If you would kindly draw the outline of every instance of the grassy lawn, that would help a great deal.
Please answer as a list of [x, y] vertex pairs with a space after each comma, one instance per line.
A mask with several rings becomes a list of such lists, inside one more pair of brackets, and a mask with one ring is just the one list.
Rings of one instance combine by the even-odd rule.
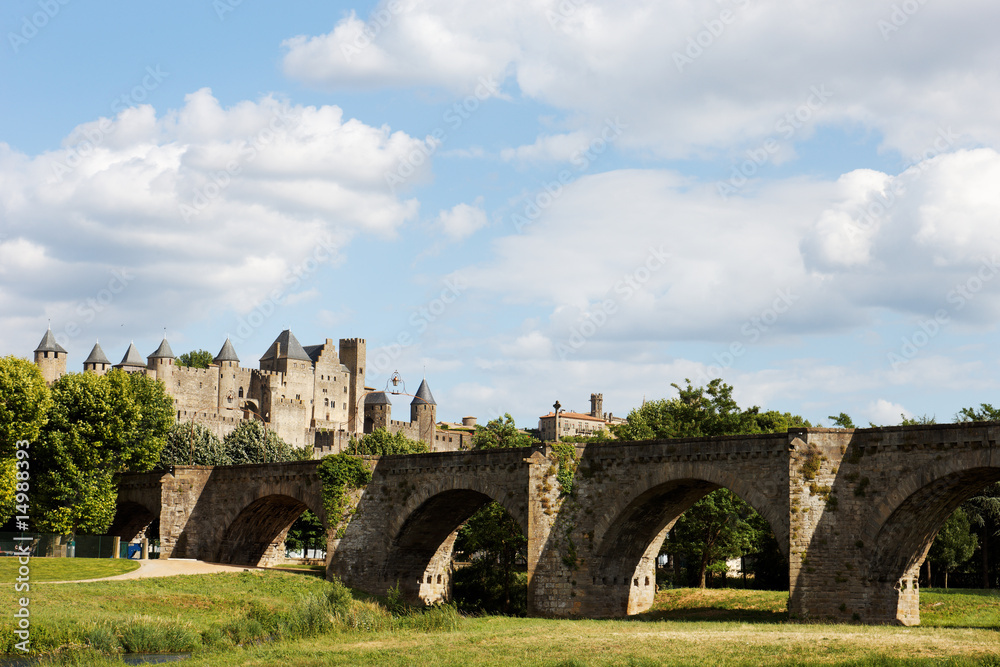
[[[133, 560], [119, 559], [75, 558], [54, 558], [32, 557], [30, 561], [30, 578], [32, 582], [67, 581], [101, 578], [123, 574], [139, 568], [139, 563]], [[13, 582], [17, 576], [20, 565], [16, 557], [2, 557], [0, 561], [0, 583]]]
[[[923, 627], [786, 624], [787, 593], [720, 589], [662, 591], [651, 611], [634, 619], [614, 621], [527, 619], [495, 617], [461, 618], [448, 609], [396, 618], [370, 600], [345, 598], [333, 606], [317, 607], [317, 600], [334, 600], [337, 586], [317, 578], [277, 572], [247, 572], [32, 587], [32, 639], [52, 647], [91, 645], [121, 651], [125, 645], [195, 650], [192, 658], [181, 663], [189, 667], [245, 665], [296, 667], [318, 665], [451, 665], [577, 667], [680, 665], [1000, 665], [1000, 596], [984, 591], [922, 591]], [[61, 657], [62, 664], [97, 666], [122, 664], [118, 659], [78, 653]], [[10, 586], [0, 588], [0, 608], [13, 609], [15, 595]], [[0, 641], [9, 633], [9, 620], [0, 618]], [[294, 625], [300, 618], [311, 619], [312, 625]]]

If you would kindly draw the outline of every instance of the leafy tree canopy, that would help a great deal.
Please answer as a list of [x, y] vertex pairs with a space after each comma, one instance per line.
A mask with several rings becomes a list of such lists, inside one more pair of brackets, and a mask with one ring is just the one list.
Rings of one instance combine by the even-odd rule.
[[852, 429], [856, 427], [849, 415], [847, 413], [841, 412], [838, 416], [831, 415], [828, 417], [832, 422], [833, 426], [846, 429]]
[[424, 453], [430, 450], [424, 442], [407, 438], [401, 431], [391, 434], [383, 428], [374, 429], [372, 433], [366, 434], [359, 441], [352, 436], [345, 453], [357, 455], [382, 456], [387, 455]]
[[224, 453], [233, 465], [246, 464], [285, 462], [309, 458], [304, 451], [297, 450], [287, 443], [274, 430], [266, 429], [262, 422], [254, 420], [242, 422], [223, 439]]
[[795, 426], [810, 426], [809, 422], [796, 415], [774, 411], [762, 412], [757, 406], [744, 410], [739, 408], [732, 396], [733, 387], [715, 378], [706, 387], [694, 387], [688, 379], [686, 387], [671, 384], [680, 394], [675, 398], [650, 401], [630, 412], [626, 423], [611, 427], [619, 440], [637, 440], [780, 432]]
[[510, 413], [506, 413], [502, 416], [490, 421], [484, 426], [477, 425], [472, 437], [472, 449], [514, 448], [531, 446], [537, 442], [531, 435], [519, 431]]
[[934, 416], [923, 415], [921, 416], [916, 416], [912, 418], [908, 418], [903, 414], [901, 412], [901, 425], [905, 426], [912, 425], [929, 425], [936, 424], [936, 420]]
[[177, 359], [177, 366], [207, 369], [214, 359], [214, 355], [206, 350], [200, 349], [190, 351], [180, 355]]
[[174, 423], [168, 434], [165, 446], [161, 452], [159, 467], [166, 467], [174, 465], [202, 465], [207, 466], [230, 465], [232, 461], [222, 441], [210, 430], [192, 421]]
[[929, 552], [928, 556], [932, 563], [945, 570], [945, 586], [947, 589], [947, 573], [954, 570], [970, 559], [974, 552], [978, 543], [977, 536], [971, 532], [969, 519], [965, 512], [960, 508], [947, 519], [939, 532]]
[[0, 357], [0, 460], [14, 456], [16, 442], [20, 440], [37, 441], [48, 418], [48, 412], [51, 406], [51, 398], [49, 390], [38, 367], [28, 360], [12, 356]]
[[996, 409], [990, 404], [982, 403], [979, 408], [966, 407], [956, 414], [955, 418], [957, 422], [979, 421], [983, 422], [1000, 421], [1000, 410]]
[[65, 535], [80, 532], [103, 533], [113, 521], [117, 492], [114, 475], [124, 472], [146, 472], [158, 463], [173, 417], [173, 405], [162, 383], [143, 375], [113, 371], [106, 375], [72, 374], [61, 377], [52, 387], [52, 404], [48, 419], [34, 452], [34, 468], [45, 473], [33, 476], [33, 508], [36, 527]]

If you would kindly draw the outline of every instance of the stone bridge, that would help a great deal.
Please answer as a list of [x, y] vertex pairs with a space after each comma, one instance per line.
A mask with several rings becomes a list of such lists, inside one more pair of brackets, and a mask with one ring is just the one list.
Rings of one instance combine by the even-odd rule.
[[[769, 523], [790, 565], [790, 613], [797, 619], [913, 624], [919, 623], [917, 572], [937, 531], [954, 509], [984, 486], [1000, 479], [999, 425], [974, 423], [850, 430], [797, 428], [781, 434], [580, 445], [571, 494], [560, 493], [557, 455], [548, 445], [525, 449], [437, 453], [372, 459], [373, 475], [342, 538], [328, 537], [328, 572], [353, 587], [380, 595], [397, 584], [409, 601], [431, 603], [449, 599], [452, 550], [459, 526], [491, 499], [504, 506], [528, 537], [528, 613], [554, 617], [620, 617], [647, 610], [655, 593], [655, 558], [670, 527], [694, 502], [715, 489], [728, 488], [757, 510]], [[129, 539], [158, 518], [163, 557], [187, 557], [227, 563], [267, 564], [278, 560], [286, 531], [306, 507], [325, 521], [315, 462], [211, 468], [178, 466], [170, 471], [124, 476], [120, 486], [119, 511], [112, 533]]]

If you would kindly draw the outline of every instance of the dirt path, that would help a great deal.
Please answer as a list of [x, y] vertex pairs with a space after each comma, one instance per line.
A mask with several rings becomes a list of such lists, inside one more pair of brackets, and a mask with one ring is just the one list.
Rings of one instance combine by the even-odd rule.
[[210, 563], [196, 560], [178, 559], [155, 559], [151, 560], [141, 560], [139, 569], [123, 574], [108, 577], [80, 580], [61, 581], [48, 583], [80, 583], [98, 581], [124, 580], [155, 577], [162, 577], [191, 574], [203, 574], [221, 572], [238, 572], [246, 570], [270, 569]]

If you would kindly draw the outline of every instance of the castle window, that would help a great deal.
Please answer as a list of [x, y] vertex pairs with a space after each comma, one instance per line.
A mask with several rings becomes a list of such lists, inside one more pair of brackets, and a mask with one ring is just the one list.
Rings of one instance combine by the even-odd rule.
[[329, 399], [325, 398], [324, 400], [324, 404], [325, 406], [329, 406]]
[[243, 387], [240, 387], [239, 389], [238, 396], [240, 399], [244, 398], [244, 391]]
[[301, 396], [300, 394], [296, 394], [296, 400], [301, 400]]
[[348, 387], [346, 386], [344, 386], [344, 393], [347, 393], [348, 389]]
[[43, 353], [43, 358], [48, 358], [48, 352], [46, 351], [44, 352]]
[[343, 409], [347, 409], [347, 405], [345, 402], [343, 405]]

